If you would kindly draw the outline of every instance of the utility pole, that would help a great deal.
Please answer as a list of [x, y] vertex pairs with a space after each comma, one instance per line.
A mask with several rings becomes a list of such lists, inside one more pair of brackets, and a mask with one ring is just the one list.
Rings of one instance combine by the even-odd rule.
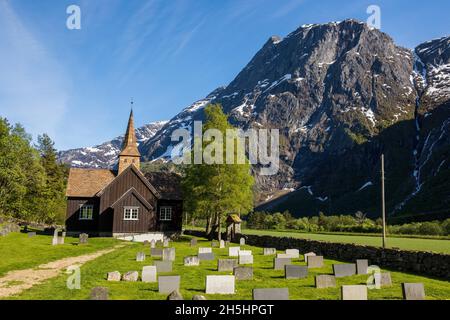
[[381, 191], [382, 211], [382, 247], [386, 249], [386, 225], [385, 204], [385, 187], [384, 166], [384, 154], [382, 154], [381, 157]]

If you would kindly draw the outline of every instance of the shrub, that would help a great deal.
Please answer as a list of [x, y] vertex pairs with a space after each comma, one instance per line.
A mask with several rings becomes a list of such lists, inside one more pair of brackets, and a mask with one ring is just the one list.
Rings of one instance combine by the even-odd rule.
[[443, 230], [439, 223], [437, 222], [425, 222], [421, 224], [420, 225], [418, 229], [419, 234], [426, 235], [441, 235], [443, 234]]

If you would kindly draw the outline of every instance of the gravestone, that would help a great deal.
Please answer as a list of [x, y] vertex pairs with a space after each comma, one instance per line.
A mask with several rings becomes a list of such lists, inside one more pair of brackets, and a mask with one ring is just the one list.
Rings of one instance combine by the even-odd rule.
[[307, 261], [308, 268], [322, 268], [323, 266], [323, 256], [315, 256], [309, 255]]
[[225, 242], [225, 246], [228, 247], [230, 245], [230, 241], [226, 240]]
[[274, 248], [263, 248], [263, 255], [275, 255], [276, 253], [276, 249]]
[[57, 240], [58, 245], [63, 245], [65, 240], [65, 237], [61, 236], [62, 237], [58, 237]]
[[162, 294], [169, 294], [176, 290], [179, 290], [180, 286], [180, 277], [181, 276], [178, 275], [174, 276], [159, 276], [158, 279], [158, 285], [159, 293]]
[[139, 262], [145, 261], [146, 256], [145, 253], [141, 252], [138, 252], [136, 255], [136, 261]]
[[156, 266], [144, 266], [142, 270], [142, 274], [141, 279], [142, 277], [142, 282], [149, 283], [156, 282], [157, 280], [157, 270]]
[[274, 270], [283, 270], [285, 269], [285, 265], [289, 265], [293, 263], [292, 262], [290, 258], [274, 258]]
[[298, 259], [299, 257], [299, 250], [297, 249], [286, 249], [285, 251], [285, 255], [286, 254], [290, 256], [294, 259]]
[[192, 298], [192, 300], [207, 300], [205, 296], [201, 295], [194, 295]]
[[307, 264], [308, 261], [308, 257], [312, 256], [316, 256], [317, 255], [313, 252], [308, 252], [310, 253], [305, 253], [304, 255], [304, 259]]
[[156, 266], [157, 272], [157, 273], [168, 272], [172, 272], [172, 261], [154, 261], [154, 265]]
[[382, 273], [378, 273], [374, 274], [375, 282], [376, 287], [380, 288], [381, 287], [387, 287], [392, 286], [392, 281], [390, 272], [384, 272]]
[[144, 240], [143, 245], [146, 246], [150, 243], [149, 242], [148, 240]]
[[151, 255], [152, 257], [161, 258], [162, 256], [162, 251], [164, 251], [160, 248], [151, 248]]
[[190, 240], [190, 246], [192, 247], [197, 245], [197, 240], [198, 239], [194, 238]]
[[30, 238], [36, 236], [36, 232], [28, 232], [28, 237]]
[[239, 264], [243, 265], [248, 264], [253, 264], [253, 255], [240, 255], [239, 258]]
[[53, 247], [54, 245], [58, 245], [59, 243], [58, 231], [56, 230], [55, 229], [54, 235], [52, 239], [52, 243]]
[[238, 260], [234, 259], [219, 259], [218, 262], [218, 270], [219, 272], [228, 271], [233, 271], [234, 267], [236, 267], [238, 264]]
[[136, 282], [138, 279], [139, 275], [137, 271], [130, 271], [128, 272], [127, 272], [122, 276], [122, 280], [125, 281], [132, 282]]
[[210, 253], [212, 252], [212, 248], [210, 247], [200, 247], [199, 246], [198, 251], [199, 254], [204, 253]]
[[86, 244], [88, 243], [88, 239], [89, 235], [85, 233], [81, 233], [79, 236], [79, 244]]
[[219, 245], [218, 241], [215, 241], [215, 240], [211, 242], [211, 247], [219, 247]]
[[169, 247], [169, 239], [165, 238], [167, 239], [164, 239], [163, 243], [163, 247], [165, 248]]
[[334, 276], [330, 275], [317, 275], [315, 278], [315, 287], [319, 289], [324, 288], [336, 287], [336, 281]]
[[275, 256], [278, 258], [287, 258], [291, 259], [294, 258], [290, 255], [285, 253], [279, 253]]
[[163, 245], [163, 241], [161, 240], [157, 240], [156, 243], [156, 247], [162, 247]]
[[235, 257], [239, 256], [240, 247], [230, 247], [228, 248], [229, 250], [229, 256], [235, 256]]
[[117, 271], [113, 271], [115, 272], [109, 272], [107, 275], [107, 281], [120, 281], [121, 279], [121, 273]]
[[108, 288], [104, 287], [93, 287], [90, 294], [90, 300], [108, 300], [109, 296], [109, 292]]
[[188, 257], [184, 257], [184, 266], [199, 266], [200, 264], [200, 258], [199, 260], [198, 256], [186, 256]]
[[285, 265], [285, 278], [288, 279], [297, 279], [306, 278], [308, 275], [308, 268], [307, 266], [293, 265]]
[[356, 265], [357, 273], [358, 275], [367, 274], [368, 266], [368, 260], [364, 259], [359, 259], [357, 260], [356, 261]]
[[233, 269], [233, 273], [235, 277], [236, 280], [252, 280], [253, 278], [253, 267], [250, 267], [238, 266]]
[[252, 255], [252, 251], [250, 250], [240, 250], [239, 252], [239, 256]]
[[224, 240], [220, 240], [219, 244], [219, 248], [225, 248], [225, 241]]
[[341, 288], [341, 294], [342, 300], [367, 300], [367, 286], [365, 285], [343, 285]]
[[176, 255], [175, 248], [164, 248], [162, 254], [162, 260], [165, 261], [174, 261]]
[[343, 277], [351, 276], [356, 274], [356, 265], [354, 264], [333, 264], [333, 268], [334, 274], [336, 278]]
[[425, 300], [425, 292], [423, 283], [402, 283], [402, 288], [403, 298], [406, 300]]
[[266, 289], [253, 289], [253, 300], [289, 300], [289, 289], [287, 288], [270, 288]]
[[180, 292], [178, 291], [180, 290], [174, 290], [167, 298], [167, 300], [184, 300], [184, 299]]
[[200, 253], [199, 252], [198, 257], [201, 262], [202, 260], [205, 261], [210, 261], [215, 259], [215, 257], [214, 253], [210, 252], [208, 253]]
[[156, 242], [153, 238], [153, 240], [151, 240], [150, 244], [150, 248], [155, 248], [156, 246]]
[[209, 294], [234, 294], [235, 292], [235, 277], [232, 275], [207, 275], [206, 278], [206, 293]]
[[246, 244], [245, 238], [243, 237], [241, 237], [240, 240], [240, 245], [242, 246]]

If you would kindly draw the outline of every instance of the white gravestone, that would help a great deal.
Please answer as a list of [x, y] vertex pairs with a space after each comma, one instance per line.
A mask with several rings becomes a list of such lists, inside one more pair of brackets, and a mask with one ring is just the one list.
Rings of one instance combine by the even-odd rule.
[[235, 292], [235, 276], [229, 275], [210, 275], [206, 276], [206, 293], [209, 294], [234, 294]]
[[240, 250], [239, 252], [239, 256], [252, 255], [252, 251], [250, 250]]
[[144, 266], [142, 272], [142, 277], [141, 275], [142, 281], [143, 282], [149, 283], [156, 282], [157, 282], [157, 273], [156, 266]]
[[229, 256], [233, 256], [235, 257], [239, 256], [240, 247], [229, 247]]
[[210, 247], [199, 247], [198, 250], [199, 255], [201, 253], [210, 253], [212, 252], [212, 248]]
[[248, 264], [253, 264], [253, 255], [240, 255], [239, 258], [239, 264], [243, 265]]

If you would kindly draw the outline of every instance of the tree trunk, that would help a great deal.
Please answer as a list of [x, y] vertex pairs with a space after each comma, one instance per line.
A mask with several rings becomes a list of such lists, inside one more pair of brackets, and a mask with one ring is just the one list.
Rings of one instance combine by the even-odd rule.
[[208, 216], [207, 221], [205, 233], [206, 237], [209, 237], [210, 233], [211, 235], [212, 225], [211, 227], [212, 221], [212, 217], [210, 216]]
[[219, 243], [221, 239], [221, 223], [220, 214], [218, 214], [218, 239]]

